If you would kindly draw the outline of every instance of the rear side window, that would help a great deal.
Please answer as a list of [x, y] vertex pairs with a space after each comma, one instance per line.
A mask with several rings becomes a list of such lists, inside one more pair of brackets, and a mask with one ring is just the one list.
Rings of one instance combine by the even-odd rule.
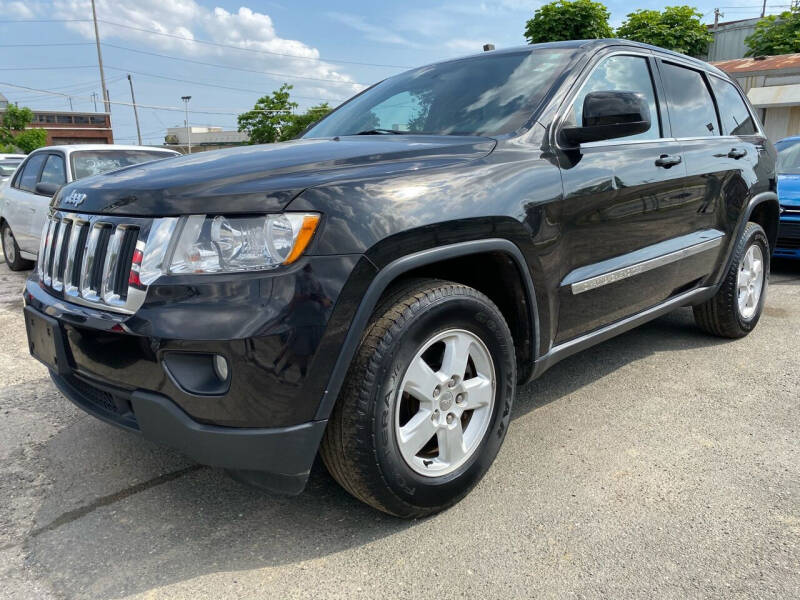
[[588, 77], [573, 103], [572, 109], [566, 120], [568, 126], [583, 126], [583, 105], [586, 95], [591, 92], [604, 91], [618, 91], [639, 92], [646, 98], [650, 111], [651, 128], [643, 133], [616, 139], [615, 141], [624, 140], [653, 139], [661, 137], [654, 89], [647, 58], [636, 56], [616, 55], [603, 60]]
[[717, 118], [712, 98], [701, 72], [668, 63], [662, 62], [661, 67], [662, 76], [666, 91], [673, 137], [699, 137], [720, 135]]
[[63, 158], [60, 155], [52, 154], [48, 156], [40, 181], [41, 183], [49, 183], [61, 185], [66, 183], [65, 163]]
[[24, 167], [17, 181], [17, 188], [31, 192], [34, 192], [44, 162], [48, 155], [43, 153], [39, 153], [29, 158]]
[[711, 86], [716, 97], [724, 135], [753, 135], [757, 133], [756, 126], [744, 101], [735, 86], [730, 82], [714, 77], [710, 77]]

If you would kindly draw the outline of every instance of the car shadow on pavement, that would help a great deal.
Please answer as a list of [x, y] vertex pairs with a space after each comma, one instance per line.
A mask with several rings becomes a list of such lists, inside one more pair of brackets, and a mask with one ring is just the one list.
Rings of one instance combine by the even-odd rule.
[[[69, 598], [118, 598], [217, 572], [264, 569], [285, 564], [297, 569], [297, 576], [330, 555], [396, 534], [418, 524], [386, 516], [353, 499], [337, 485], [320, 464], [315, 464], [305, 493], [295, 497], [275, 496], [238, 484], [221, 471], [194, 465], [178, 454], [89, 418], [78, 420], [41, 445], [29, 468], [40, 470], [51, 483], [45, 487], [31, 533], [23, 541], [29, 567], [59, 593]], [[693, 322], [691, 309], [682, 309], [560, 362], [538, 380], [519, 389], [512, 418], [518, 418], [655, 353], [708, 347], [731, 342], [704, 334]], [[779, 265], [781, 276], [792, 275], [792, 266]]]

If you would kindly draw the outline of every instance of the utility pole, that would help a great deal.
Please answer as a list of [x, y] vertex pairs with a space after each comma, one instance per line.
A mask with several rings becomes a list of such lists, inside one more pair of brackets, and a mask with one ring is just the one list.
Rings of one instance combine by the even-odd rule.
[[182, 96], [181, 98], [185, 104], [185, 123], [187, 134], [187, 138], [188, 148], [187, 153], [191, 155], [191, 132], [189, 124], [188, 106], [191, 96]]
[[714, 21], [713, 32], [716, 33], [718, 28], [719, 18], [724, 16], [725, 15], [721, 12], [719, 8], [715, 8], [714, 11]]
[[70, 112], [73, 112], [74, 109], [73, 108], [72, 97], [70, 96], [69, 95], [68, 100], [69, 100]]
[[763, 0], [761, 15], [760, 14], [761, 18], [764, 18], [765, 15], [766, 3], [767, 0]]
[[135, 99], [133, 86], [132, 79], [130, 73], [127, 76], [130, 86], [131, 96], [137, 132], [138, 144], [142, 146], [142, 141], [139, 122], [138, 116], [138, 112]]
[[97, 96], [96, 92], [92, 92], [91, 94], [91, 98], [93, 102], [94, 106], [94, 111], [96, 114], [97, 110]]
[[104, 108], [106, 113], [110, 113], [110, 105], [105, 80], [99, 34], [95, 4], [95, 0], [91, 0], [92, 11], [98, 59], [103, 98], [104, 100]]

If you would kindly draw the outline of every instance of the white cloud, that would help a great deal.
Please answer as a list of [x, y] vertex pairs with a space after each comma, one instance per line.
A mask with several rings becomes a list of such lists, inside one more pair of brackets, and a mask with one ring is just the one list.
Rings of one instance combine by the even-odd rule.
[[406, 46], [409, 47], [419, 47], [418, 44], [398, 34], [392, 29], [369, 23], [362, 16], [348, 13], [332, 12], [327, 14], [333, 19], [365, 34], [365, 38], [372, 41]]
[[4, 2], [0, 1], [0, 14], [7, 16], [18, 18], [33, 18], [35, 15], [34, 11], [32, 7], [32, 3], [26, 3], [19, 1]]
[[[102, 40], [109, 42], [129, 41], [146, 50], [237, 67], [288, 74], [285, 81], [294, 85], [295, 94], [321, 98], [346, 98], [364, 88], [341, 69], [322, 60], [306, 60], [320, 58], [319, 50], [300, 41], [279, 37], [269, 15], [242, 6], [234, 13], [221, 8], [207, 9], [193, 0], [140, 0], [122, 3], [114, 0], [96, 0]], [[91, 15], [90, 0], [55, 0], [48, 12], [53, 18], [73, 18], [77, 15]], [[67, 26], [90, 40], [95, 36], [90, 23], [67, 23]], [[233, 49], [192, 42], [191, 39], [201, 39], [257, 52], [243, 52]], [[111, 25], [102, 21], [119, 23], [130, 27], [156, 31], [178, 37], [169, 37]], [[266, 92], [279, 86], [260, 79], [242, 87], [264, 86]], [[294, 79], [290, 75], [322, 79], [330, 81], [306, 81]], [[276, 53], [283, 56], [264, 54], [258, 52]]]

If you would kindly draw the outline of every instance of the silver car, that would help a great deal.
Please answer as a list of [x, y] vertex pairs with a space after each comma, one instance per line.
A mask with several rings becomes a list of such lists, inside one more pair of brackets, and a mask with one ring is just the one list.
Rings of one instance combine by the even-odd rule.
[[11, 178], [17, 168], [26, 157], [24, 154], [4, 154], [0, 153], [0, 186]]
[[21, 270], [31, 268], [37, 257], [42, 230], [48, 214], [51, 199], [62, 185], [80, 179], [137, 164], [180, 155], [172, 150], [138, 146], [112, 145], [73, 145], [41, 148], [29, 154], [13, 174], [13, 178], [0, 186], [0, 230], [5, 261], [11, 270]]

